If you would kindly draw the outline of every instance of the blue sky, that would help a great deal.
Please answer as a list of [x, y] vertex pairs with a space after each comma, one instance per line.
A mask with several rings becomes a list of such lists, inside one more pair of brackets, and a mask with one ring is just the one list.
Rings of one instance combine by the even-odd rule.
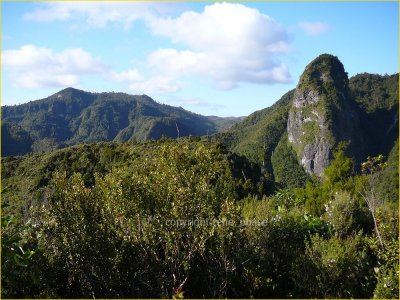
[[184, 108], [203, 115], [242, 116], [271, 105], [286, 92], [296, 86], [299, 77], [308, 63], [320, 54], [328, 53], [338, 56], [350, 76], [364, 72], [383, 74], [398, 73], [398, 2], [306, 2], [302, 3], [260, 2], [229, 3], [217, 2], [177, 2], [173, 3], [153, 2], [97, 2], [93, 3], [77, 2], [2, 2], [2, 105], [12, 105], [46, 97], [68, 86], [94, 92], [118, 91], [133, 94], [147, 94], [157, 101]]

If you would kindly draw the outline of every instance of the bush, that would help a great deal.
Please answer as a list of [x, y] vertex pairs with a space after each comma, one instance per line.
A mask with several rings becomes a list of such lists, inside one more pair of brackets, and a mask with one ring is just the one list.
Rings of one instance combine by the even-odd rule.
[[243, 279], [246, 283], [245, 285], [248, 290], [247, 297], [261, 297], [284, 298], [300, 296], [302, 294], [297, 294], [295, 284], [291, 274], [296, 265], [297, 258], [304, 253], [305, 243], [313, 234], [318, 233], [325, 236], [329, 230], [328, 226], [322, 219], [305, 214], [300, 206], [299, 202], [294, 196], [284, 192], [280, 192], [270, 199], [266, 198], [259, 200], [255, 198], [247, 199], [243, 202], [243, 219], [257, 221], [263, 226], [249, 226], [245, 227], [245, 231], [247, 243], [247, 251], [245, 268], [247, 272], [243, 275]]
[[1, 296], [4, 298], [19, 298], [31, 292], [31, 287], [30, 266], [32, 259], [32, 257], [35, 253], [34, 249], [30, 248], [26, 241], [22, 237], [23, 226], [18, 222], [14, 216], [10, 215], [3, 215], [1, 219], [1, 282], [2, 286], [1, 291]]
[[299, 256], [297, 268], [294, 269], [293, 277], [300, 295], [307, 298], [369, 298], [374, 288], [374, 275], [372, 269], [372, 262], [367, 250], [368, 248], [360, 234], [345, 239], [341, 239], [335, 236], [329, 239], [325, 239], [317, 235], [312, 237], [310, 242], [307, 243], [304, 256]]
[[349, 192], [343, 191], [339, 191], [335, 193], [333, 200], [332, 199], [326, 206], [326, 211], [324, 218], [332, 227], [335, 234], [342, 238], [344, 238], [353, 235], [361, 230], [369, 234], [373, 229], [373, 221], [370, 213], [365, 205], [360, 205], [359, 201], [351, 196]]
[[399, 248], [398, 240], [394, 239], [390, 241], [386, 240], [385, 243], [385, 249], [382, 249], [378, 241], [374, 238], [369, 238], [369, 245], [372, 251], [375, 255], [377, 259], [374, 269], [376, 276], [377, 283], [373, 294], [374, 298], [383, 299], [399, 299]]
[[86, 187], [82, 175], [76, 174], [67, 180], [65, 173], [56, 174], [47, 193], [48, 208], [39, 208], [35, 220], [39, 230], [37, 235], [39, 246], [47, 260], [50, 271], [48, 275], [54, 282], [53, 289], [59, 297], [170, 297], [175, 294], [192, 296], [225, 297], [231, 293], [231, 283], [239, 267], [238, 257], [242, 241], [239, 223], [239, 208], [233, 200], [236, 184], [232, 179], [227, 162], [217, 150], [200, 145], [192, 146], [188, 143], [182, 142], [177, 144], [161, 145], [154, 156], [134, 162], [130, 168], [115, 170], [103, 177], [96, 175], [94, 187]]

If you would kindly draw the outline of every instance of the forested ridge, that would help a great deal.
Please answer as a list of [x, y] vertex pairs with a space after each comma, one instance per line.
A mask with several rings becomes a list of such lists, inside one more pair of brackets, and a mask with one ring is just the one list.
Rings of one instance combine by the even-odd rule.
[[[223, 133], [203, 132], [196, 136], [160, 136], [154, 140], [135, 138], [91, 139], [56, 145], [52, 151], [50, 146], [24, 156], [10, 155], [1, 159], [2, 201], [2, 298], [345, 298], [399, 299], [398, 134], [398, 75], [360, 74], [348, 79], [340, 62], [334, 56], [322, 55], [308, 65], [296, 88], [286, 94], [272, 106], [254, 113], [231, 127], [231, 121], [208, 116], [207, 121], [216, 132], [217, 121]], [[34, 134], [43, 131], [34, 129], [28, 132], [25, 127], [31, 115], [22, 106], [3, 116], [14, 147], [31, 153]], [[315, 156], [310, 162], [307, 155], [313, 151], [317, 155], [324, 146], [326, 155], [322, 174], [314, 173]], [[350, 133], [341, 134], [347, 128], [358, 131], [360, 148], [355, 147]], [[73, 104], [90, 107], [92, 99], [71, 97]], [[153, 100], [142, 98], [127, 103], [147, 102], [158, 108]], [[97, 130], [93, 119], [91, 134], [110, 131]], [[306, 134], [295, 140], [297, 127]], [[45, 118], [53, 117], [50, 108], [46, 107]], [[350, 115], [358, 124], [346, 122]], [[34, 105], [48, 105], [49, 99]], [[60, 134], [54, 127], [53, 139]], [[335, 125], [335, 120], [342, 120], [342, 125]], [[82, 93], [75, 89], [67, 93]]]
[[2, 124], [1, 129], [3, 141], [1, 150], [3, 156], [16, 155], [23, 155], [29, 153], [39, 153], [82, 143], [90, 143], [104, 141], [137, 141], [154, 140], [163, 137], [169, 137], [174, 138], [188, 136], [200, 136], [226, 130], [241, 119], [233, 117], [226, 118], [211, 116], [207, 117], [190, 112], [182, 108], [162, 104], [145, 95], [131, 95], [113, 92], [105, 93], [92, 93], [72, 88], [67, 88], [44, 99], [29, 102], [24, 104], [2, 107]]

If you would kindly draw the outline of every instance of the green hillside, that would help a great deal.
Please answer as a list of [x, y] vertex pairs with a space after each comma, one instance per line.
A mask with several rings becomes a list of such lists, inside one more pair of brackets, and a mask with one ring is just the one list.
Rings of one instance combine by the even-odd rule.
[[268, 161], [270, 158], [272, 152], [277, 145], [281, 137], [286, 130], [286, 125], [288, 113], [294, 91], [290, 91], [272, 106], [253, 113], [247, 117], [241, 122], [232, 126], [232, 128], [225, 133], [215, 135], [220, 140], [229, 147], [227, 148], [246, 156], [251, 160], [263, 164], [265, 167], [269, 165]]
[[[389, 76], [374, 75], [365, 73], [350, 78], [348, 82], [348, 91], [343, 94], [334, 87], [323, 87], [313, 76], [322, 76], [314, 68], [320, 68], [332, 73], [331, 77], [338, 81], [348, 81], [343, 69], [339, 72], [337, 66], [330, 69], [326, 66], [315, 66], [321, 63], [331, 64], [330, 60], [339, 61], [334, 56], [323, 56], [314, 60], [313, 69], [306, 69], [303, 79], [309, 75], [309, 82], [300, 82], [298, 88], [287, 93], [271, 107], [258, 111], [248, 116], [241, 122], [231, 127], [227, 132], [216, 134], [216, 139], [226, 145], [228, 149], [246, 156], [251, 160], [262, 165], [267, 177], [291, 187], [295, 182], [299, 187], [303, 184], [308, 176], [304, 174], [303, 168], [300, 164], [301, 159], [296, 151], [295, 145], [289, 145], [287, 139], [289, 112], [293, 104], [293, 98], [296, 91], [300, 92], [306, 84], [320, 93], [328, 93], [328, 89], [332, 89], [331, 94], [346, 96], [344, 100], [335, 100], [324, 108], [326, 119], [317, 121], [325, 126], [332, 136], [336, 135], [336, 140], [332, 138], [331, 153], [328, 159], [332, 160], [332, 152], [340, 141], [351, 142], [347, 152], [356, 163], [355, 168], [359, 170], [361, 162], [365, 161], [368, 156], [374, 156], [381, 154], [388, 156], [398, 136], [398, 74]], [[302, 112], [302, 119], [313, 118], [312, 114], [308, 117], [312, 109]], [[319, 132], [311, 134], [309, 140], [313, 141]], [[295, 172], [289, 172], [293, 169], [299, 170]], [[312, 125], [309, 121], [306, 125]]]
[[398, 129], [399, 125], [399, 75], [380, 75], [364, 73], [350, 78], [349, 83], [350, 89], [352, 96], [359, 106], [359, 112], [361, 124], [365, 136], [366, 142], [364, 146], [370, 155], [376, 155], [381, 154], [388, 155], [398, 137], [399, 133]]
[[180, 108], [158, 103], [146, 95], [136, 96], [120, 93], [91, 93], [71, 88], [68, 88], [46, 98], [20, 105], [2, 107], [2, 132], [3, 136], [2, 151], [3, 156], [24, 154], [30, 152], [41, 152], [77, 144], [104, 141], [140, 141], [158, 139], [164, 136], [173, 138], [189, 136], [189, 135], [198, 136], [215, 133], [219, 130], [226, 130], [232, 124], [236, 122], [237, 118], [215, 118], [198, 115]]

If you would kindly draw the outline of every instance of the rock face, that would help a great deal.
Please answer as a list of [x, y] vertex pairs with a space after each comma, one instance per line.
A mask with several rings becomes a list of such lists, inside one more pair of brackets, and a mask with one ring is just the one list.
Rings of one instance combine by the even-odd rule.
[[294, 95], [292, 107], [289, 112], [287, 127], [289, 141], [295, 150], [302, 165], [308, 173], [322, 176], [325, 169], [330, 163], [332, 158], [332, 152], [339, 142], [349, 142], [348, 155], [356, 157], [362, 157], [363, 139], [360, 121], [355, 108], [355, 104], [350, 96], [348, 85], [348, 77], [341, 62], [334, 55], [323, 54], [310, 63], [306, 68], [300, 79]]

